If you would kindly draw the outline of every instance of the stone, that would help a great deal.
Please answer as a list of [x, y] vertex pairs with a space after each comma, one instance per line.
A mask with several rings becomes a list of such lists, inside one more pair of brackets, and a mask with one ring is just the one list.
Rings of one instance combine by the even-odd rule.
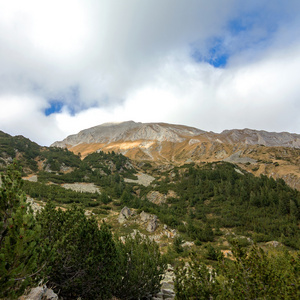
[[155, 220], [155, 218], [151, 220], [150, 220], [147, 227], [147, 231], [150, 232], [154, 232], [157, 228], [158, 227], [157, 218]]
[[119, 223], [122, 224], [129, 218], [132, 214], [129, 208], [125, 206], [126, 207], [123, 207], [119, 215], [118, 220]]
[[170, 290], [174, 290], [174, 285], [172, 281], [172, 283], [168, 282], [163, 282], [162, 285], [162, 289]]
[[147, 224], [146, 230], [149, 232], [153, 232], [157, 229], [158, 225], [158, 219], [156, 215], [151, 215], [153, 214], [145, 213], [143, 210], [140, 214], [141, 221], [144, 223], [148, 223]]
[[279, 246], [283, 246], [282, 245], [280, 242], [276, 241], [272, 241], [265, 243], [270, 246], [275, 247], [275, 248]]
[[26, 300], [41, 300], [47, 288], [45, 287], [43, 287], [39, 286], [41, 287], [32, 288], [29, 294], [26, 298]]
[[182, 244], [182, 247], [190, 247], [194, 246], [194, 242], [190, 242], [186, 241]]
[[43, 300], [58, 300], [58, 295], [54, 293], [55, 292], [51, 289], [47, 289], [47, 290], [43, 297]]
[[150, 220], [151, 218], [151, 214], [147, 213], [146, 214], [143, 210], [140, 214], [140, 217], [142, 222], [146, 222]]
[[159, 205], [166, 202], [166, 196], [157, 191], [150, 191], [147, 195], [147, 199], [151, 202], [157, 205]]
[[174, 296], [175, 298], [175, 294], [174, 290], [170, 289], [162, 289], [162, 292], [164, 296], [169, 296], [173, 297]]
[[58, 295], [54, 293], [55, 292], [51, 289], [48, 289], [45, 284], [44, 286], [41, 286], [34, 288], [31, 289], [28, 295], [23, 295], [17, 299], [21, 300], [58, 300]]

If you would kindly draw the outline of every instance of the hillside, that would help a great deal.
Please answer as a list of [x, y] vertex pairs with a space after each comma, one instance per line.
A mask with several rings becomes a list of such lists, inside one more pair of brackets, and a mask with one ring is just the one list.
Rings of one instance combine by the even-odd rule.
[[160, 164], [181, 164], [187, 162], [193, 162], [197, 163], [206, 162], [227, 161], [238, 164], [242, 168], [256, 175], [262, 174], [276, 178], [283, 178], [291, 187], [300, 189], [300, 171], [299, 167], [300, 157], [300, 135], [285, 132], [281, 133], [270, 132], [247, 129], [239, 130], [226, 130], [219, 134], [211, 132], [207, 132], [191, 127], [161, 123], [137, 123], [130, 121], [121, 123], [107, 123], [88, 129], [80, 131], [78, 134], [72, 135], [60, 142], [55, 142], [51, 146], [67, 148], [71, 151], [84, 157], [90, 153], [98, 151], [121, 153], [131, 159], [137, 161], [151, 161]]
[[[288, 225], [290, 229], [286, 231], [287, 244], [297, 248], [298, 232], [297, 224], [299, 216], [299, 193], [285, 185], [284, 180], [255, 176], [251, 174], [269, 173], [273, 178], [282, 177], [291, 185], [298, 185], [297, 177], [286, 177], [284, 170], [299, 172], [299, 150], [291, 147], [271, 147], [259, 145], [231, 144], [209, 141], [207, 136], [213, 134], [201, 132], [202, 136], [206, 136], [207, 142], [201, 142], [194, 150], [192, 158], [185, 162], [187, 149], [181, 149], [182, 159], [173, 164], [169, 161], [134, 161], [120, 153], [99, 151], [80, 157], [67, 149], [56, 147], [41, 147], [22, 136], [13, 137], [2, 133], [2, 169], [6, 168], [5, 163], [11, 162], [13, 158], [17, 158], [28, 176], [24, 186], [26, 193], [42, 205], [46, 201], [51, 201], [62, 207], [67, 208], [69, 204], [76, 203], [84, 207], [89, 212], [111, 221], [117, 231], [126, 232], [125, 228], [118, 226], [116, 213], [124, 206], [156, 215], [162, 223], [185, 234], [194, 241], [203, 239], [207, 241], [214, 238], [210, 230], [210, 238], [201, 238], [199, 235], [209, 223], [212, 228], [232, 228], [246, 235], [257, 236], [266, 241], [274, 239], [284, 241], [278, 229]], [[199, 136], [199, 130], [177, 125], [173, 126], [164, 124], [147, 125], [126, 122], [127, 132], [120, 131], [121, 124], [105, 126], [103, 137], [115, 140], [121, 136], [127, 139], [141, 138], [142, 131], [156, 130], [154, 136], [166, 143], [179, 144], [190, 143], [190, 136]], [[192, 234], [186, 226], [191, 222], [194, 229], [197, 235]], [[251, 221], [253, 217], [257, 219], [257, 226], [252, 228]], [[151, 233], [156, 230], [159, 223], [154, 221]], [[169, 132], [165, 138], [161, 135], [165, 130]], [[205, 154], [206, 161], [200, 161]], [[259, 221], [262, 213], [265, 217]], [[249, 212], [252, 217], [247, 220]], [[99, 131], [98, 127], [92, 131]], [[150, 219], [145, 224], [149, 225]], [[96, 132], [92, 138], [96, 138]], [[194, 147], [196, 143], [189, 146]]]
[[[298, 185], [298, 177], [283, 177], [287, 174], [297, 174], [299, 167], [299, 149], [291, 147], [273, 147], [259, 145], [233, 144], [209, 140], [208, 136], [213, 133], [201, 133], [202, 142], [191, 142], [191, 136], [200, 138], [197, 129], [190, 130], [186, 127], [177, 125], [168, 136], [171, 141], [165, 141], [161, 134], [169, 125], [161, 124], [156, 127], [151, 125], [152, 130], [156, 129], [156, 137], [162, 140], [153, 142], [172, 145], [175, 154], [177, 148], [181, 151], [173, 160], [138, 159], [133, 160], [118, 151], [104, 151], [100, 150], [84, 155], [77, 154], [65, 148], [55, 147], [42, 147], [21, 136], [14, 137], [1, 133], [1, 170], [6, 172], [7, 167], [15, 157], [23, 168], [23, 190], [35, 211], [43, 210], [47, 203], [53, 206], [53, 215], [65, 213], [72, 218], [71, 211], [80, 208], [87, 219], [95, 220], [97, 226], [105, 221], [110, 230], [123, 241], [127, 235], [134, 237], [139, 233], [156, 242], [160, 253], [164, 254], [164, 260], [173, 266], [188, 260], [189, 255], [193, 253], [211, 267], [216, 266], [218, 258], [223, 257], [230, 262], [234, 254], [232, 248], [237, 244], [248, 251], [255, 243], [270, 253], [280, 256], [287, 249], [293, 256], [300, 247], [300, 192], [287, 185], [285, 181], [292, 185]], [[168, 295], [174, 297], [173, 267], [168, 268], [159, 299], [165, 299]], [[110, 125], [106, 125], [112, 140], [125, 133], [112, 131]], [[73, 221], [64, 229], [74, 226], [80, 226]], [[132, 128], [127, 131], [127, 137], [132, 136]], [[272, 176], [257, 176], [265, 172]], [[283, 179], [273, 179], [279, 174]], [[50, 223], [57, 219], [51, 217]], [[163, 152], [168, 155], [166, 147]], [[181, 145], [191, 146], [185, 148]], [[194, 151], [192, 156], [189, 151]], [[76, 228], [75, 233], [81, 228]]]

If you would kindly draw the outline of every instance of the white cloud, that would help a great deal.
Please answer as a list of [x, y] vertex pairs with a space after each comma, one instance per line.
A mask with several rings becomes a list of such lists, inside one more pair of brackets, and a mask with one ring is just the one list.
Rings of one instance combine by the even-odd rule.
[[[110, 0], [103, 1], [89, 0], [37, 1], [0, 0], [0, 129], [13, 134], [23, 134], [42, 144], [47, 144], [88, 127], [111, 121], [122, 121], [131, 119], [144, 122], [157, 121], [179, 123], [190, 125], [206, 130], [220, 131], [227, 128], [240, 128], [247, 127], [279, 131], [286, 130], [300, 132], [298, 95], [300, 91], [298, 86], [300, 54], [298, 1], [291, 1], [282, 4], [275, 0], [270, 6], [269, 1], [241, 1], [235, 0], [221, 1], [177, 0], [151, 1], [129, 0], [124, 1]], [[227, 66], [221, 70], [203, 62], [195, 62], [190, 55], [195, 46], [204, 56], [209, 54], [209, 40], [220, 37], [224, 51], [230, 55]], [[44, 113], [50, 99], [56, 99], [65, 103], [61, 112], [46, 117]], [[247, 22], [248, 29], [235, 33], [228, 29], [228, 22], [239, 18]]]

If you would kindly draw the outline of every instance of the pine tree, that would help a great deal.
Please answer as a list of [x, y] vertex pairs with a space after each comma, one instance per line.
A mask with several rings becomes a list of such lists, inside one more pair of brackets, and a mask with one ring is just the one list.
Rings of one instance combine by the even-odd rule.
[[51, 249], [54, 254], [54, 256], [50, 263], [51, 269], [48, 280], [49, 284], [54, 286], [60, 291], [60, 295], [67, 299], [74, 299], [81, 296], [85, 299], [109, 299], [114, 286], [119, 279], [117, 270], [118, 260], [117, 252], [111, 232], [104, 223], [99, 230], [97, 221], [95, 219], [86, 217], [83, 210], [74, 206], [70, 209], [66, 211], [58, 210], [51, 204], [47, 204], [45, 208], [38, 217], [38, 219], [42, 227], [42, 234], [43, 240]]
[[124, 244], [120, 242], [118, 244], [120, 259], [119, 272], [121, 276], [121, 279], [115, 287], [114, 295], [121, 299], [148, 299], [149, 295], [157, 293], [161, 285], [160, 282], [166, 266], [163, 258], [160, 253], [158, 245], [147, 237], [144, 237], [137, 233], [135, 237], [130, 236], [126, 237]]
[[0, 298], [5, 297], [14, 298], [24, 291], [24, 289], [40, 276], [43, 268], [43, 256], [46, 252], [39, 246], [40, 228], [36, 223], [31, 209], [26, 202], [26, 196], [21, 189], [22, 186], [21, 171], [16, 162], [7, 168], [7, 175], [2, 175], [2, 185], [0, 188], [0, 276]]

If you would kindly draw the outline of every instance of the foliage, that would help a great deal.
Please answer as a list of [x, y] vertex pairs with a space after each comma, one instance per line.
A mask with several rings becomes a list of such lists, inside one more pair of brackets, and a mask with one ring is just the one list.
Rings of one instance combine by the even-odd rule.
[[237, 245], [233, 246], [233, 260], [223, 259], [218, 261], [214, 269], [210, 269], [200, 260], [194, 254], [188, 266], [176, 270], [175, 288], [176, 294], [176, 299], [299, 299], [300, 293], [300, 256], [295, 257], [287, 252], [279, 254], [275, 256], [269, 256], [260, 248], [253, 246], [249, 253], [244, 249]]
[[222, 258], [223, 256], [222, 252], [221, 251], [216, 249], [209, 243], [205, 246], [206, 250], [206, 251], [204, 255], [205, 258], [210, 260], [214, 260], [216, 261]]
[[182, 265], [175, 270], [175, 274], [176, 276], [174, 284], [176, 296], [176, 299], [196, 300], [197, 299], [216, 299], [216, 296], [220, 293], [219, 284], [216, 278], [216, 273], [211, 271], [202, 261], [197, 258], [194, 253], [192, 256], [188, 266], [184, 266]]
[[86, 217], [83, 210], [76, 207], [73, 207], [65, 212], [61, 210], [57, 210], [49, 203], [39, 216], [39, 219], [42, 225], [42, 235], [46, 243], [48, 243], [54, 251], [54, 257], [51, 263], [51, 271], [48, 279], [49, 285], [52, 285], [59, 289], [61, 296], [67, 299], [74, 299], [74, 297], [84, 297], [84, 299], [108, 299], [111, 295], [112, 289], [119, 277], [117, 272], [118, 258], [114, 241], [108, 228], [104, 223], [99, 230], [96, 219]]
[[37, 182], [33, 182], [25, 181], [24, 184], [24, 191], [28, 194], [33, 198], [40, 200], [45, 201], [49, 200], [58, 203], [67, 204], [76, 203], [81, 204], [86, 207], [93, 206], [100, 203], [100, 198], [98, 202], [98, 198], [101, 196], [97, 193], [81, 192], [77, 192], [70, 189], [66, 189], [58, 185], [45, 185], [41, 183]]
[[26, 287], [34, 282], [40, 277], [44, 267], [43, 263], [46, 255], [45, 249], [40, 246], [40, 228], [36, 223], [30, 207], [25, 202], [26, 198], [25, 194], [21, 191], [22, 182], [21, 177], [21, 170], [15, 162], [8, 167], [7, 174], [2, 176], [2, 185], [0, 188], [0, 288], [0, 298], [7, 297], [11, 299], [16, 297], [22, 293]]
[[52, 171], [60, 171], [62, 165], [63, 166], [76, 167], [76, 168], [80, 166], [81, 161], [78, 155], [76, 155], [72, 152], [65, 148], [51, 147], [49, 147], [42, 151], [40, 155], [47, 160], [44, 162], [45, 168], [48, 164]]
[[183, 240], [181, 236], [180, 235], [176, 235], [173, 240], [173, 247], [176, 253], [180, 253], [184, 251], [182, 244], [183, 244]]
[[160, 287], [160, 282], [166, 266], [160, 253], [158, 245], [147, 237], [143, 237], [137, 233], [135, 237], [129, 236], [126, 237], [124, 244], [119, 242], [119, 251], [121, 260], [119, 269], [122, 279], [115, 288], [115, 296], [120, 299], [142, 299], [147, 297], [151, 294], [154, 294], [158, 292]]
[[[186, 165], [182, 167], [177, 179], [157, 181], [155, 189], [165, 194], [170, 190], [175, 191], [178, 197], [170, 199], [168, 203], [158, 206], [152, 205], [151, 210], [156, 214], [162, 222], [174, 228], [178, 228], [182, 232], [182, 223], [187, 222], [186, 231], [191, 239], [203, 242], [213, 241], [215, 237], [213, 228], [233, 228], [241, 234], [245, 235], [251, 231], [253, 236], [262, 238], [266, 241], [278, 240], [288, 246], [298, 249], [300, 248], [300, 231], [298, 225], [300, 218], [300, 193], [286, 185], [282, 179], [275, 180], [264, 176], [256, 177], [248, 173], [241, 174], [235, 171], [236, 166], [229, 163], [221, 162], [199, 166]], [[218, 235], [221, 231], [215, 231]]]
[[23, 167], [29, 168], [37, 172], [37, 164], [34, 158], [38, 156], [41, 147], [37, 144], [22, 136], [17, 136], [13, 137], [0, 131], [0, 157], [10, 158], [13, 159], [17, 157], [17, 154], [19, 154], [18, 159]]

